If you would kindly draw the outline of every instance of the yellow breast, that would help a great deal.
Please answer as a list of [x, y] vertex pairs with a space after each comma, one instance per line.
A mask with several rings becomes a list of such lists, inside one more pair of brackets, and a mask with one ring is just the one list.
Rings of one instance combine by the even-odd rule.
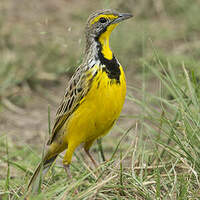
[[77, 109], [72, 115], [69, 120], [67, 124], [66, 131], [66, 142], [73, 141], [79, 143], [90, 141], [98, 138], [107, 133], [113, 125], [117, 118], [118, 118], [123, 106], [125, 98], [126, 92], [126, 83], [124, 73], [122, 67], [120, 66], [121, 75], [120, 76], [120, 82], [118, 82], [114, 79], [110, 79], [105, 71], [99, 70], [97, 74], [94, 78], [89, 92], [82, 100], [79, 107]]

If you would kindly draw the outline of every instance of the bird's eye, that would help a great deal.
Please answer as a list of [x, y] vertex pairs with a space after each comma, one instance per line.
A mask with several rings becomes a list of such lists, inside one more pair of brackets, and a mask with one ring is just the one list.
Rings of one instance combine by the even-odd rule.
[[102, 23], [104, 23], [108, 20], [106, 18], [102, 17], [98, 20]]

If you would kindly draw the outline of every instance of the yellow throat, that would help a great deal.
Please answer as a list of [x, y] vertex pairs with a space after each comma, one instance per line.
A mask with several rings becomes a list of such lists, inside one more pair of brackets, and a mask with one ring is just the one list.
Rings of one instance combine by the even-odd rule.
[[106, 31], [100, 35], [99, 39], [98, 39], [102, 47], [102, 48], [101, 52], [106, 59], [111, 60], [112, 60], [113, 56], [113, 54], [109, 46], [109, 41], [110, 35], [113, 30], [118, 24], [110, 24], [112, 25], [108, 26]]

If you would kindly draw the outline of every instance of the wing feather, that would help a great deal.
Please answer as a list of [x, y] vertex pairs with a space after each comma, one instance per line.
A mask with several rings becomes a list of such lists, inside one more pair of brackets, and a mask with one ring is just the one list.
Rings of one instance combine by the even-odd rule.
[[49, 146], [54, 140], [58, 132], [62, 127], [71, 114], [75, 111], [80, 104], [81, 100], [85, 97], [88, 92], [90, 88], [91, 83], [90, 85], [91, 80], [87, 78], [89, 74], [83, 72], [83, 68], [79, 67], [81, 68], [78, 68], [74, 75], [72, 77], [69, 83], [64, 96], [57, 111], [56, 116], [54, 127], [53, 127], [51, 136], [47, 143]]

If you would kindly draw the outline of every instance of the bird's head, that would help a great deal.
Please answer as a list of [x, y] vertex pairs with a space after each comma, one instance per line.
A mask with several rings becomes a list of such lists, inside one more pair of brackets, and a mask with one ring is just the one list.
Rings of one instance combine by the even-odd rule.
[[98, 40], [103, 33], [105, 37], [108, 36], [109, 38], [109, 36], [112, 31], [120, 22], [130, 18], [134, 15], [127, 13], [121, 13], [114, 11], [110, 9], [105, 9], [107, 10], [103, 10], [97, 11], [89, 16], [86, 27], [86, 37], [94, 38], [94, 39]]

